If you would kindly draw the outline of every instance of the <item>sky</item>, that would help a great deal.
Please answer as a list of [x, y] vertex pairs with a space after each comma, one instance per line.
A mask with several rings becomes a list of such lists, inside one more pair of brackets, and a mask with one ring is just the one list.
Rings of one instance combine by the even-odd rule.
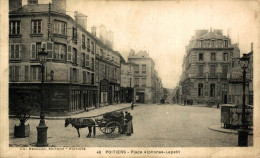
[[[155, 67], [162, 81], [164, 87], [169, 88], [173, 88], [178, 84], [182, 71], [182, 63], [185, 52], [185, 47], [189, 42], [190, 38], [194, 35], [194, 31], [200, 29], [222, 29], [225, 36], [228, 31], [232, 43], [239, 43], [241, 54], [250, 52], [252, 42], [256, 45], [258, 32], [259, 7], [258, 1], [214, 1], [210, 0], [192, 1], [116, 1], [107, 1], [67, 0], [67, 14], [73, 15], [72, 12], [76, 10], [88, 16], [87, 27], [89, 32], [92, 25], [99, 26], [103, 23], [109, 29], [114, 32], [114, 50], [119, 51], [126, 60], [130, 49], [133, 49], [137, 52], [141, 50], [145, 50], [149, 52], [149, 56], [153, 58], [155, 62]], [[39, 0], [39, 3], [48, 3], [50, 0]], [[23, 4], [27, 4], [27, 0], [23, 0]]]

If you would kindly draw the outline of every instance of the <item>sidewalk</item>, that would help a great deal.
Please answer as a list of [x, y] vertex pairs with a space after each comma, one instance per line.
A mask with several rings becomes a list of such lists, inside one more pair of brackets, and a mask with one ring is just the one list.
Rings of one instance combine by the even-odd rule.
[[[104, 113], [109, 112], [124, 110], [127, 110], [131, 108], [131, 104], [129, 103], [120, 103], [122, 104], [118, 104], [106, 106], [91, 110], [87, 112], [88, 111], [81, 112], [83, 113], [74, 114], [67, 116], [52, 116], [54, 117], [49, 116], [45, 117], [45, 119], [52, 120], [64, 120], [64, 119], [69, 117], [76, 118], [82, 117], [86, 118], [90, 118], [102, 116]], [[39, 116], [31, 116], [30, 119], [39, 119]], [[14, 117], [14, 115], [9, 115], [9, 117]], [[135, 106], [137, 106], [136, 103]]]
[[[226, 129], [221, 127], [221, 125], [214, 125], [212, 126], [208, 126], [209, 129], [215, 131], [226, 133], [238, 134], [238, 131], [234, 129]], [[253, 131], [251, 131], [250, 130], [249, 135], [253, 135]]]

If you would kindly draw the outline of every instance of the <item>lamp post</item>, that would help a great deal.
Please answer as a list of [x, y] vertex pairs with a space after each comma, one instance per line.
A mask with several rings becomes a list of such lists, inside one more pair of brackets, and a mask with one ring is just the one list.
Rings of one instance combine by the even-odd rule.
[[46, 57], [48, 53], [48, 52], [45, 51], [45, 48], [43, 48], [41, 49], [43, 50], [38, 53], [41, 64], [41, 74], [42, 72], [41, 81], [41, 109], [40, 118], [40, 122], [37, 128], [37, 141], [36, 145], [37, 147], [41, 147], [48, 146], [47, 139], [47, 131], [48, 127], [46, 126], [44, 118], [45, 118], [45, 116], [43, 110], [44, 100], [43, 102], [44, 92], [44, 75], [45, 69]]
[[249, 62], [249, 57], [245, 54], [244, 53], [242, 58], [240, 58], [240, 65], [243, 70], [243, 83], [242, 81], [243, 87], [243, 96], [242, 113], [242, 125], [238, 131], [238, 146], [248, 146], [248, 132], [249, 134], [248, 128], [246, 124], [245, 111], [245, 93], [246, 77], [246, 70], [248, 66]]

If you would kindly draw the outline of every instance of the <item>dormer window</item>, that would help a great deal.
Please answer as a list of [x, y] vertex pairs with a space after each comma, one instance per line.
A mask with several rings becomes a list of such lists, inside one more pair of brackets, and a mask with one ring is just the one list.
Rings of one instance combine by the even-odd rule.
[[214, 48], [215, 46], [215, 40], [211, 40], [211, 47]]
[[228, 47], [228, 40], [224, 40], [224, 47]]

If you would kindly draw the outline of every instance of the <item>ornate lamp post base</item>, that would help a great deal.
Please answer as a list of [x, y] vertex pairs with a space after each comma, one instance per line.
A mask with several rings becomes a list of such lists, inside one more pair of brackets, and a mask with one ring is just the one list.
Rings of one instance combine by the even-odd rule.
[[39, 147], [44, 147], [48, 146], [47, 139], [47, 131], [48, 127], [46, 126], [44, 118], [44, 114], [42, 112], [40, 116], [41, 118], [40, 122], [38, 126], [37, 128], [36, 126], [37, 130], [37, 141], [36, 146]]
[[238, 130], [238, 146], [245, 147], [249, 146], [248, 145], [248, 135], [249, 131], [247, 129], [243, 128], [242, 128]]
[[37, 129], [37, 141], [36, 146], [39, 147], [44, 147], [48, 146], [47, 139], [47, 131], [48, 127], [45, 125], [46, 126], [42, 125], [38, 125], [40, 126], [36, 127]]

